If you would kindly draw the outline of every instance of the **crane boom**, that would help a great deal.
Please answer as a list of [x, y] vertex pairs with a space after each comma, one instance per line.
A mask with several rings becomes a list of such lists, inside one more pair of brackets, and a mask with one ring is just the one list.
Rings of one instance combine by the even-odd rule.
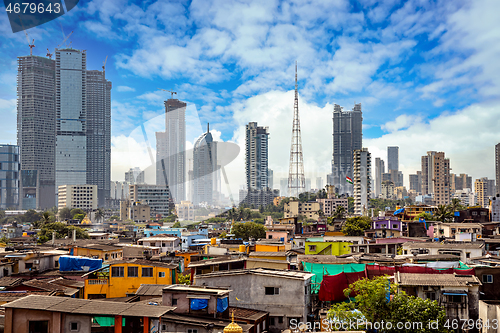
[[173, 99], [173, 95], [178, 93], [176, 92], [175, 92], [172, 90], [164, 90], [166, 89], [156, 88], [163, 91], [170, 92], [171, 94], [171, 99]]
[[73, 31], [71, 31], [64, 39], [61, 43], [61, 44], [58, 45], [58, 48], [66, 42], [71, 35], [72, 35]]

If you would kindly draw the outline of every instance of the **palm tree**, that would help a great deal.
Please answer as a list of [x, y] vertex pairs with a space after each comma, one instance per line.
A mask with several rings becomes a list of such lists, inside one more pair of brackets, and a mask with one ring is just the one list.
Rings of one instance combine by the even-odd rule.
[[460, 199], [456, 198], [453, 198], [450, 203], [449, 206], [450, 211], [453, 213], [457, 211], [465, 209], [461, 203]]
[[102, 219], [104, 216], [104, 212], [100, 208], [95, 212], [95, 216], [96, 220], [101, 221], [102, 223]]
[[335, 219], [343, 219], [345, 216], [345, 208], [342, 206], [337, 206], [336, 211], [335, 209], [334, 215], [333, 215]]
[[435, 216], [436, 220], [444, 222], [448, 222], [453, 218], [453, 214], [451, 210], [449, 205], [439, 205], [435, 213], [434, 214], [434, 218]]

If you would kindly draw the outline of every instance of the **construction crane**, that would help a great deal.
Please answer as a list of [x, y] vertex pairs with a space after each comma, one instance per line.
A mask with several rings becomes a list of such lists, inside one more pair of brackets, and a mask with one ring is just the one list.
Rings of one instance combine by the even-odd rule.
[[156, 88], [163, 91], [170, 92], [171, 94], [171, 99], [173, 99], [173, 95], [178, 93], [176, 92], [175, 92], [172, 90], [164, 90], [166, 89]]
[[28, 42], [28, 44], [30, 48], [30, 56], [32, 56], [32, 49], [35, 47], [34, 42], [34, 38], [31, 43], [30, 43], [28, 34], [24, 26], [21, 18], [20, 15], [18, 15], [19, 19]]
[[62, 43], [57, 46], [58, 48], [66, 42], [71, 35], [72, 35], [73, 31], [72, 31], [64, 38], [65, 39], [61, 42]]
[[107, 60], [108, 56], [107, 55], [104, 62], [103, 61], [103, 66], [102, 67], [104, 73], [105, 71], [105, 67]]
[[46, 55], [50, 60], [53, 54], [51, 53], [50, 52], [48, 48], [47, 49], [47, 54]]

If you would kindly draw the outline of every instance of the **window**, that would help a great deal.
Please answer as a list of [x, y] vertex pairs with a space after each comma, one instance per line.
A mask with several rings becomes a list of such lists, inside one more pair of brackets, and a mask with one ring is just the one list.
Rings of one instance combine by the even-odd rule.
[[198, 330], [196, 329], [189, 329], [188, 328], [187, 333], [198, 333]]
[[157, 277], [161, 278], [164, 278], [165, 276], [165, 272], [159, 272], [159, 276]]
[[455, 303], [462, 303], [462, 296], [460, 295], [449, 295], [448, 298], [448, 302]]
[[316, 245], [309, 245], [309, 251], [316, 251]]
[[281, 324], [283, 323], [283, 317], [278, 317], [278, 323]]
[[265, 287], [265, 295], [279, 295], [279, 288], [271, 287]]
[[483, 274], [482, 277], [482, 282], [485, 283], [493, 283], [493, 275], [485, 274]]
[[177, 299], [173, 298], [172, 301], [172, 306], [178, 305], [177, 304]]
[[434, 292], [426, 292], [425, 294], [425, 298], [428, 299], [432, 300], [436, 300], [436, 293]]
[[136, 266], [132, 266], [134, 267], [128, 267], [128, 277], [138, 277], [138, 267]]
[[78, 331], [78, 323], [76, 322], [71, 322], [70, 325], [70, 330], [73, 331]]
[[111, 272], [111, 276], [114, 277], [124, 277], [124, 267], [120, 266], [116, 267], [112, 267]]
[[275, 318], [274, 317], [270, 317], [270, 326], [274, 326], [275, 324]]
[[153, 268], [151, 267], [143, 267], [142, 270], [142, 277], [153, 277]]
[[466, 258], [470, 258], [471, 253], [470, 252], [466, 252]]
[[166, 331], [167, 329], [167, 325], [166, 324], [162, 324], [161, 327], [161, 331]]

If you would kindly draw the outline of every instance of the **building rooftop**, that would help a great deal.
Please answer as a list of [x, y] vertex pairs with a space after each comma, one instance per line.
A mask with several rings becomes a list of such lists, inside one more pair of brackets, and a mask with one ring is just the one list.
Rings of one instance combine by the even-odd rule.
[[289, 254], [286, 252], [271, 252], [264, 251], [260, 252], [253, 252], [249, 253], [249, 257], [256, 257], [254, 256], [262, 257], [281, 257], [286, 256]]
[[449, 243], [427, 242], [407, 242], [402, 245], [408, 249], [431, 248], [454, 249], [480, 249], [484, 248], [484, 242], [465, 242]]
[[139, 296], [161, 296], [163, 292], [163, 289], [169, 285], [148, 284], [141, 284], [139, 288], [137, 290], [135, 294]]
[[145, 259], [141, 259], [135, 258], [137, 259], [123, 260], [117, 260], [109, 261], [108, 264], [110, 265], [123, 264], [127, 263], [128, 264], [135, 264], [145, 266], [163, 267], [164, 268], [174, 269], [178, 267], [178, 265], [170, 263], [165, 262], [155, 261]]
[[473, 275], [445, 274], [424, 274], [402, 273], [396, 272], [396, 283], [397, 283], [403, 286], [433, 286], [456, 287], [461, 287], [480, 286], [481, 283], [477, 277]]
[[306, 272], [300, 271], [278, 270], [259, 268], [254, 269], [245, 269], [226, 271], [221, 271], [209, 273], [198, 275], [199, 278], [208, 277], [224, 276], [239, 275], [244, 275], [249, 274], [267, 276], [288, 278], [289, 279], [296, 279], [305, 280], [311, 278], [314, 274]]
[[6, 308], [10, 308], [51, 311], [87, 315], [101, 315], [114, 316], [119, 315], [137, 317], [153, 317], [157, 318], [175, 309], [175, 307], [157, 306], [129, 303], [115, 303], [111, 307], [109, 302], [94, 300], [77, 299], [65, 297], [35, 295], [31, 295], [3, 305]]
[[176, 284], [172, 285], [169, 285], [163, 288], [163, 291], [170, 292], [193, 293], [211, 294], [219, 296], [224, 296], [228, 295], [231, 290], [224, 288], [210, 287], [187, 285]]
[[180, 238], [172, 236], [166, 237], [158, 237], [158, 234], [157, 236], [147, 237], [139, 239], [138, 241], [154, 242], [159, 241], [159, 242], [164, 241], [174, 241]]
[[246, 260], [246, 258], [240, 258], [232, 259], [224, 258], [222, 259], [208, 259], [195, 262], [191, 262], [188, 266], [188, 268], [200, 267], [205, 266], [219, 264], [226, 263], [241, 262]]

